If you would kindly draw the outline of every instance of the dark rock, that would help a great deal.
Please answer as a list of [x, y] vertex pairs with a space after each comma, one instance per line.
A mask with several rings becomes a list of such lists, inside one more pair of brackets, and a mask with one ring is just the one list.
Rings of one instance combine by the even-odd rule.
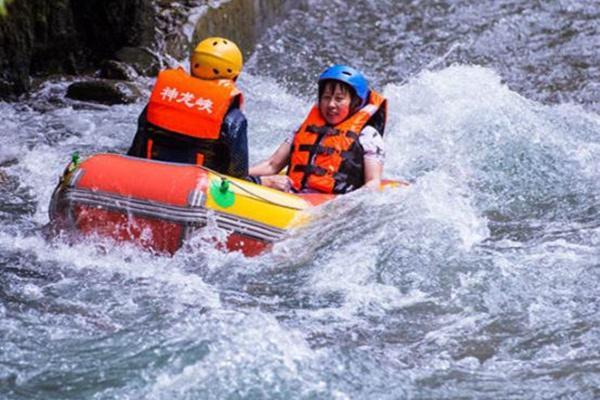
[[33, 14], [29, 16], [32, 20], [32, 49], [29, 59], [30, 75], [41, 75], [67, 73], [72, 74], [76, 73], [86, 67], [83, 57], [85, 53], [85, 44], [80, 41], [74, 25], [74, 17], [68, 0], [57, 1], [39, 0], [24, 1], [33, 5], [31, 10]]
[[[0, 68], [2, 71], [0, 74], [0, 99], [12, 100], [16, 99], [16, 94], [24, 90], [19, 91], [15, 89], [16, 83], [2, 78], [2, 76], [10, 76], [11, 71]], [[27, 85], [29, 80], [27, 79]]]
[[[0, 12], [0, 99], [18, 95], [31, 89], [32, 79], [53, 74], [72, 74], [93, 73], [104, 60], [114, 59], [131, 65], [138, 73], [148, 76], [155, 76], [165, 63], [165, 58], [172, 57], [170, 62], [188, 57], [191, 48], [200, 40], [208, 36], [225, 36], [235, 41], [247, 57], [260, 36], [271, 23], [280, 18], [289, 10], [305, 3], [305, 0], [233, 0], [220, 2], [214, 6], [207, 0], [0, 0], [5, 7], [5, 12]], [[112, 66], [102, 73], [111, 78], [130, 79], [125, 68], [116, 68]], [[203, 5], [209, 5], [199, 21], [190, 21], [190, 12]], [[182, 27], [195, 29], [191, 41], [182, 31]]]
[[116, 52], [115, 57], [118, 60], [126, 63], [132, 66], [139, 74], [147, 76], [153, 76], [157, 75], [161, 68], [161, 60], [157, 55], [146, 48], [140, 47], [124, 47]]
[[30, 76], [44, 76], [50, 74], [77, 74], [88, 71], [104, 59], [113, 58], [113, 53], [125, 46], [134, 47], [142, 46], [151, 47], [155, 41], [155, 5], [153, 0], [20, 0], [8, 2], [3, 1], [6, 13], [0, 14], [0, 98], [22, 93], [30, 90]]
[[75, 25], [82, 38], [96, 59], [103, 59], [112, 57], [114, 53], [124, 46], [150, 46], [154, 43], [155, 9], [152, 0], [71, 0], [73, 12], [75, 16]]
[[67, 90], [67, 97], [76, 100], [94, 102], [111, 105], [116, 104], [126, 104], [134, 102], [142, 95], [135, 85], [126, 82], [111, 80], [91, 80], [87, 81], [76, 82], [70, 85]]
[[30, 88], [29, 73], [29, 58], [33, 48], [33, 12], [31, 6], [19, 1], [5, 4], [5, 11], [0, 17], [0, 94], [3, 98], [26, 91]]
[[131, 66], [125, 63], [113, 60], [108, 60], [103, 63], [100, 73], [101, 78], [118, 80], [133, 81], [138, 75], [135, 69]]
[[46, 0], [30, 0], [28, 1], [12, 1], [6, 5], [6, 17], [0, 17], [0, 79], [6, 82], [3, 89], [4, 94], [18, 94], [30, 90], [30, 75], [61, 73], [74, 73], [80, 70], [85, 64], [81, 56], [84, 52], [84, 45], [79, 39], [78, 34], [74, 26], [74, 19], [69, 0], [58, 1]]

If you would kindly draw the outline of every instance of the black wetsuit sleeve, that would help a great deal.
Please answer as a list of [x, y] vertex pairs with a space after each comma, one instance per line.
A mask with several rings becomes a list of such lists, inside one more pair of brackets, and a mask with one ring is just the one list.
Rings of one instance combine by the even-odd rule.
[[128, 156], [141, 157], [145, 157], [146, 155], [147, 130], [146, 128], [147, 120], [146, 116], [147, 112], [147, 105], [140, 115], [138, 119], [138, 127], [135, 136], [131, 145], [127, 153]]
[[223, 122], [221, 130], [221, 136], [224, 143], [229, 151], [230, 160], [226, 174], [235, 177], [247, 179], [249, 159], [247, 132], [247, 121], [243, 113], [238, 108], [232, 108], [226, 115]]

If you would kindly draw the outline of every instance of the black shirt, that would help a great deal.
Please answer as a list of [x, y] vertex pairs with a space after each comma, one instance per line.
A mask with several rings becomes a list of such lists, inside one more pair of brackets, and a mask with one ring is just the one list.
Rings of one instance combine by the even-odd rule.
[[195, 164], [195, 153], [199, 152], [205, 155], [207, 161], [204, 165], [219, 172], [235, 177], [243, 178], [247, 177], [249, 158], [248, 154], [247, 121], [243, 113], [237, 108], [231, 108], [225, 116], [221, 127], [220, 138], [216, 140], [201, 140], [165, 130], [148, 122], [146, 117], [147, 111], [147, 106], [140, 115], [136, 134], [127, 155], [138, 157], [146, 157], [147, 153], [148, 140], [152, 139], [154, 144], [160, 149], [159, 155], [155, 157], [153, 152], [153, 158], [165, 161], [188, 163]]

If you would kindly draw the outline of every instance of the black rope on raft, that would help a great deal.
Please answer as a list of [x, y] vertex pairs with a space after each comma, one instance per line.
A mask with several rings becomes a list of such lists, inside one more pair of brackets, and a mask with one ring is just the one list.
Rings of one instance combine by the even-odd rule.
[[272, 201], [260, 195], [232, 180], [228, 179], [228, 176], [220, 173], [204, 166], [198, 165], [195, 166], [213, 174], [217, 176], [223, 180], [228, 182], [247, 194], [251, 196], [255, 197], [267, 203], [284, 208], [290, 209], [296, 211], [304, 211], [305, 209], [292, 206]]

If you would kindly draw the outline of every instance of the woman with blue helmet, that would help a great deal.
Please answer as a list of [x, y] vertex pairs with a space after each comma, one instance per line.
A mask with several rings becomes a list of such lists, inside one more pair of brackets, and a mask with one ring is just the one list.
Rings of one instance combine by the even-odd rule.
[[[292, 190], [298, 192], [346, 193], [363, 186], [375, 188], [380, 186], [384, 158], [383, 135], [385, 126], [387, 107], [387, 100], [374, 91], [369, 89], [368, 81], [360, 71], [346, 65], [334, 65], [323, 72], [319, 77], [318, 100], [298, 130], [284, 141], [270, 158], [251, 168], [250, 175], [259, 176], [263, 185], [286, 191]], [[287, 176], [277, 174], [287, 165]]]

